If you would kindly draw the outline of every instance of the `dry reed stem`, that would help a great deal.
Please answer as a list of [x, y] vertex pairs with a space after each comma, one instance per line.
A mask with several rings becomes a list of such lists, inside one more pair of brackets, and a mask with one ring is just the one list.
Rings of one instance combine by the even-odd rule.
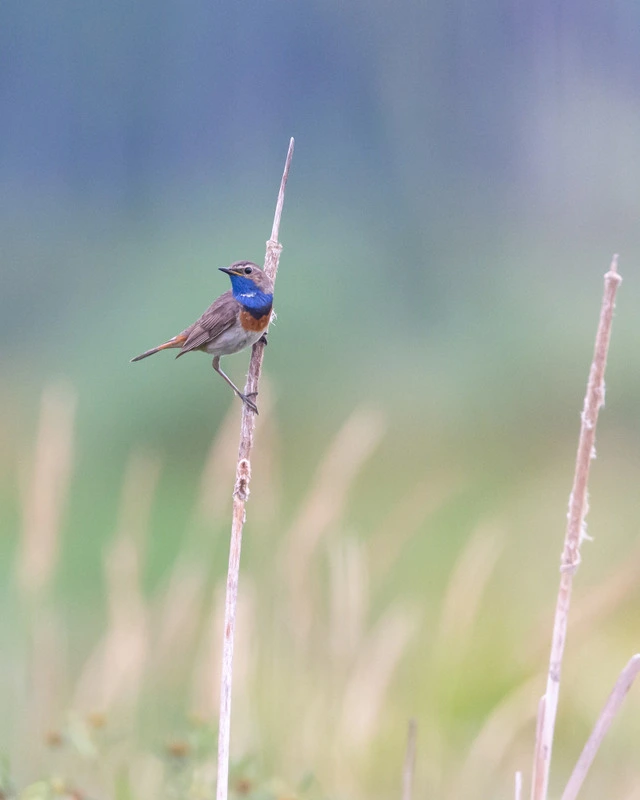
[[[587, 593], [579, 599], [574, 599], [572, 615], [569, 625], [569, 632], [573, 641], [579, 640], [596, 625], [612, 615], [623, 605], [629, 602], [637, 592], [640, 584], [640, 548], [636, 548], [620, 565], [615, 572], [605, 578], [600, 584], [588, 588]], [[534, 633], [529, 636], [530, 642], [525, 648], [521, 660], [522, 665], [536, 664], [546, 656], [548, 645], [548, 619], [540, 621]]]
[[263, 374], [261, 382], [260, 418], [257, 424], [261, 445], [254, 458], [254, 468], [261, 478], [252, 488], [254, 499], [253, 510], [257, 531], [268, 537], [271, 526], [278, 519], [282, 500], [282, 475], [280, 459], [280, 438], [276, 419], [271, 410], [273, 406], [274, 394], [267, 375]]
[[190, 709], [194, 716], [205, 720], [214, 718], [219, 712], [219, 698], [216, 691], [220, 684], [221, 644], [219, 633], [224, 623], [224, 594], [222, 586], [217, 586], [197, 644], [193, 664], [189, 699]]
[[221, 515], [227, 511], [229, 503], [229, 491], [231, 487], [230, 476], [227, 476], [229, 462], [237, 454], [237, 425], [236, 404], [231, 404], [218, 429], [209, 449], [201, 476], [198, 496], [196, 501], [195, 522], [204, 521], [210, 524], [218, 522]]
[[[238, 442], [237, 437], [237, 404], [231, 404], [211, 444], [206, 458], [201, 477], [194, 518], [195, 523], [202, 522], [218, 525], [221, 517], [227, 513], [230, 503], [231, 480], [228, 471], [228, 463], [237, 453]], [[260, 402], [260, 414], [255, 428], [260, 431], [271, 416], [271, 399], [266, 382], [263, 376], [261, 387]]]
[[[196, 720], [212, 720], [220, 712], [218, 688], [221, 680], [222, 644], [219, 635], [224, 623], [225, 603], [225, 584], [221, 581], [215, 588], [210, 611], [200, 632], [192, 662], [189, 698], [190, 710]], [[236, 629], [238, 633], [234, 640], [233, 681], [236, 694], [240, 699], [240, 705], [235, 707], [235, 725], [236, 739], [238, 734], [238, 717], [241, 723], [247, 718], [246, 705], [241, 702], [250, 695], [250, 683], [255, 674], [254, 666], [257, 660], [258, 630], [256, 622], [256, 592], [246, 577], [238, 591], [236, 611]]]
[[407, 744], [403, 771], [402, 790], [402, 800], [411, 800], [413, 787], [416, 755], [417, 725], [415, 719], [410, 719], [408, 727]]
[[[248, 498], [251, 473], [250, 457], [252, 448], [255, 417], [254, 413], [243, 403], [235, 486], [233, 494], [233, 507], [229, 562], [226, 591], [221, 678], [216, 800], [226, 800], [228, 793], [228, 784], [230, 745], [231, 694], [233, 670], [233, 653], [242, 534], [245, 517], [245, 505]], [[278, 240], [280, 223], [283, 207], [285, 191], [294, 148], [294, 139], [291, 137], [281, 181], [270, 239], [267, 242], [264, 269], [268, 276], [275, 282], [282, 247]], [[264, 352], [264, 343], [260, 342], [253, 346], [244, 394], [257, 394]]]
[[580, 544], [586, 536], [585, 519], [588, 509], [587, 487], [590, 465], [594, 452], [595, 434], [599, 410], [604, 404], [604, 379], [616, 294], [621, 278], [617, 270], [617, 256], [614, 256], [609, 270], [604, 277], [604, 292], [592, 363], [584, 402], [573, 486], [570, 496], [564, 547], [561, 562], [561, 574], [555, 615], [545, 699], [544, 717], [540, 734], [536, 741], [534, 759], [535, 768], [531, 796], [532, 800], [546, 800], [547, 796], [553, 741], [559, 694], [561, 668], [566, 638], [573, 577], [580, 563]]
[[640, 670], [640, 654], [636, 654], [630, 660], [620, 674], [612, 691], [584, 748], [562, 795], [562, 800], [573, 800], [577, 797], [591, 765], [603, 740]]

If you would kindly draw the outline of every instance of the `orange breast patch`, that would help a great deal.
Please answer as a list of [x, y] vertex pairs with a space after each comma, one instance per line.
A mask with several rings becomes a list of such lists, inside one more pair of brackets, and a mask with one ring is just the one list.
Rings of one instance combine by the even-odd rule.
[[240, 310], [240, 322], [244, 331], [263, 332], [267, 328], [270, 320], [271, 310], [268, 312], [258, 317], [245, 310]]

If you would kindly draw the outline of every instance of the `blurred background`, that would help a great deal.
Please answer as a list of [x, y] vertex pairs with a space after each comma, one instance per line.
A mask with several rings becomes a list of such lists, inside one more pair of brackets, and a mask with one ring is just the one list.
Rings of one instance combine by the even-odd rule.
[[[282, 224], [276, 323], [269, 334], [243, 560], [232, 737], [234, 791], [245, 796], [379, 798], [398, 794], [408, 719], [418, 720], [416, 795], [437, 798], [511, 797], [514, 769], [529, 776], [537, 700], [542, 693], [579, 420], [605, 272], [615, 251], [623, 274], [591, 487], [590, 534], [576, 583], [551, 785], [559, 792], [620, 669], [639, 647], [639, 353], [640, 7], [635, 0], [524, 3], [519, 0], [414, 3], [352, 2], [56, 2], [7, 0], [0, 6], [0, 404], [0, 754], [0, 790], [64, 791], [84, 797], [210, 797], [215, 734], [222, 604], [240, 406], [200, 354], [175, 362], [167, 353], [133, 366], [128, 359], [184, 329], [228, 284], [216, 268], [241, 258], [262, 262], [289, 137], [297, 139]], [[640, 688], [635, 688], [596, 762], [583, 797], [640, 798]], [[240, 383], [249, 360], [247, 352], [227, 360], [226, 369]]]

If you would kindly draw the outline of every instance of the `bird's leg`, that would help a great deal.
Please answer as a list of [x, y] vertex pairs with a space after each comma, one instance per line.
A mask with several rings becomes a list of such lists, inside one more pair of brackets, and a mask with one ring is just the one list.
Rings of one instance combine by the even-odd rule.
[[250, 393], [250, 395], [246, 395], [242, 393], [220, 367], [220, 357], [218, 356], [213, 358], [212, 364], [213, 368], [227, 383], [241, 400], [252, 410], [258, 415], [258, 410], [256, 404], [249, 398], [257, 395], [257, 393]]
[[262, 343], [266, 346], [267, 346], [268, 342], [267, 337], [267, 333], [264, 333], [260, 338], [258, 341]]

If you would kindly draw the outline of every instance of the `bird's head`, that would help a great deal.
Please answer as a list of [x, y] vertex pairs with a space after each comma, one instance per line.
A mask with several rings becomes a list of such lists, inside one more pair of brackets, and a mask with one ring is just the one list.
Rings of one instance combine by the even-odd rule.
[[271, 305], [273, 298], [273, 282], [259, 266], [249, 261], [238, 261], [227, 267], [219, 269], [230, 276], [233, 294], [236, 299], [244, 305], [250, 308], [260, 308]]

